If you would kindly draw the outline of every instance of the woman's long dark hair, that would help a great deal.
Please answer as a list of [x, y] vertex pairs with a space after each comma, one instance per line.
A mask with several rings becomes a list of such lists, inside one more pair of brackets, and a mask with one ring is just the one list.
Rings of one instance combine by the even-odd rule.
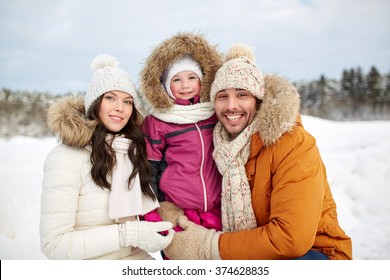
[[[92, 165], [91, 172], [91, 176], [94, 182], [99, 186], [103, 188], [111, 189], [111, 185], [107, 180], [107, 176], [112, 173], [113, 168], [116, 163], [115, 151], [106, 140], [106, 136], [109, 132], [105, 127], [99, 116], [99, 111], [103, 96], [103, 95], [92, 104], [88, 113], [89, 118], [97, 121], [97, 125], [92, 135], [92, 150], [90, 158]], [[151, 167], [146, 155], [146, 146], [144, 137], [140, 125], [142, 117], [136, 109], [133, 102], [133, 112], [128, 122], [122, 130], [117, 133], [123, 135], [128, 139], [132, 140], [128, 150], [129, 158], [134, 167], [128, 181], [129, 185], [133, 178], [139, 173], [141, 188], [142, 192], [147, 196], [155, 200], [156, 197], [149, 185], [151, 178]]]

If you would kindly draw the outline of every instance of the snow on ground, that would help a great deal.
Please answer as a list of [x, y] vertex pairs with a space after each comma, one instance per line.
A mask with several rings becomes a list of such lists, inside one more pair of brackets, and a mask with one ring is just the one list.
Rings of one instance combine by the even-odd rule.
[[[352, 239], [354, 259], [367, 260], [390, 260], [390, 197], [390, 121], [356, 122], [335, 122], [307, 116], [303, 116], [304, 127], [316, 138], [323, 159], [327, 168], [329, 182], [337, 204], [340, 223], [343, 228]], [[43, 175], [42, 166], [47, 153], [57, 144], [55, 138], [42, 138], [15, 137], [9, 140], [0, 139], [0, 244], [0, 260], [20, 260], [47, 259], [40, 251], [39, 238], [39, 227], [41, 180]]]

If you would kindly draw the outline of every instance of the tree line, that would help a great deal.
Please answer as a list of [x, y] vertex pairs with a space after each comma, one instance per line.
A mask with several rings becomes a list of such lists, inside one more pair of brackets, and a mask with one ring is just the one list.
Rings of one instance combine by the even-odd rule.
[[[363, 73], [362, 69], [359, 67], [343, 70], [341, 79], [328, 79], [323, 75], [316, 81], [294, 83], [300, 93], [301, 99], [301, 114], [337, 121], [378, 120], [390, 120], [390, 72], [382, 75], [374, 66], [367, 73]], [[58, 95], [47, 92], [14, 91], [3, 87], [0, 91], [0, 137], [5, 138], [9, 138], [18, 135], [36, 137], [49, 137], [50, 133], [46, 125], [46, 110], [54, 100], [65, 95], [83, 95], [83, 92], [69, 93]]]
[[306, 83], [302, 83], [296, 84], [301, 96], [301, 113], [327, 119], [339, 121], [372, 120], [390, 120], [390, 73], [381, 75], [374, 65], [365, 75], [360, 67], [344, 70], [340, 80], [328, 79], [322, 75], [319, 80]]

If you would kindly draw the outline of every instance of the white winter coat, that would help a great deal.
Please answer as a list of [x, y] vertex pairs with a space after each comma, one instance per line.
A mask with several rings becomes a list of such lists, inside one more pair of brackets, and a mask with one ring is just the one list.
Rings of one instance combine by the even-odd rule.
[[[44, 173], [42, 186], [40, 230], [41, 251], [50, 259], [153, 259], [148, 253], [138, 248], [128, 247], [124, 248], [119, 246], [118, 225], [108, 217], [108, 208], [109, 190], [101, 188], [94, 183], [90, 175], [91, 168], [89, 147], [81, 148], [71, 147], [70, 145], [60, 144], [49, 153], [44, 164]], [[65, 101], [65, 111], [72, 111], [72, 107]], [[54, 124], [50, 122], [53, 116], [49, 116], [49, 127]], [[61, 118], [65, 119], [62, 114]]]

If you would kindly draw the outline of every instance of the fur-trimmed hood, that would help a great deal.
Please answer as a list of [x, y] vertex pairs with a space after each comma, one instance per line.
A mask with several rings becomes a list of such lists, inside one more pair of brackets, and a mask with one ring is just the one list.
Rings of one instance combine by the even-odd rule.
[[168, 96], [162, 84], [161, 79], [164, 70], [175, 60], [187, 54], [199, 63], [203, 74], [200, 97], [201, 102], [210, 102], [210, 88], [215, 76], [216, 71], [222, 66], [222, 57], [216, 49], [216, 47], [209, 44], [202, 35], [191, 33], [179, 33], [164, 41], [156, 47], [146, 60], [143, 68], [140, 73], [139, 81], [140, 85], [140, 97], [146, 105], [157, 111], [166, 111], [174, 105], [174, 101]]
[[257, 113], [256, 118], [258, 118], [258, 126], [256, 130], [258, 131], [265, 147], [273, 144], [286, 132], [291, 131], [299, 115], [300, 107], [300, 96], [295, 86], [290, 83], [287, 79], [274, 75], [267, 75], [264, 77], [265, 87], [265, 91], [263, 100], [259, 110]]
[[85, 148], [91, 141], [92, 134], [98, 122], [89, 119], [85, 116], [84, 97], [80, 96], [67, 96], [57, 99], [49, 108], [47, 114], [47, 124], [50, 131], [60, 139], [62, 143], [75, 148]]
[[[64, 144], [76, 148], [84, 148], [91, 143], [92, 134], [97, 125], [97, 121], [87, 118], [85, 114], [84, 97], [82, 96], [66, 96], [58, 99], [51, 104], [47, 112], [47, 124], [50, 131], [53, 134]], [[140, 128], [144, 119], [137, 109], [133, 110], [133, 114], [138, 114], [137, 119], [137, 124]]]

